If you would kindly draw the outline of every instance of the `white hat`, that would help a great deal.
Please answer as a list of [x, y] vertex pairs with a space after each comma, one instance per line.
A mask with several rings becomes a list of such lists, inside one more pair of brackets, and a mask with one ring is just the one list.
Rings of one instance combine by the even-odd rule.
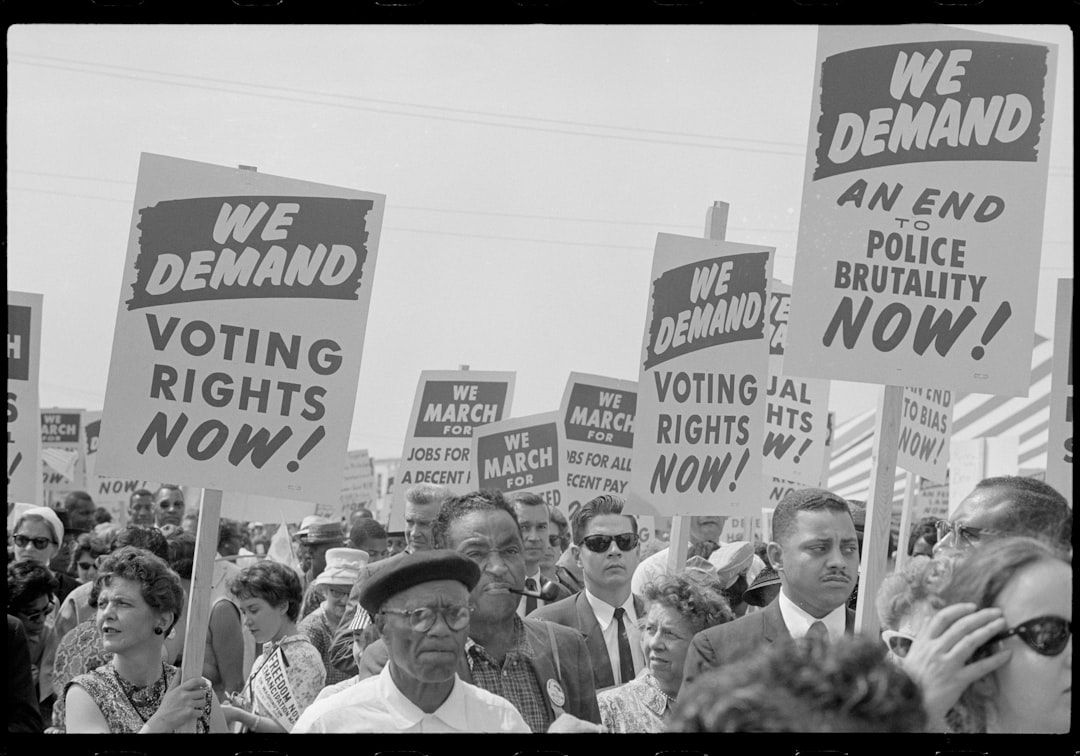
[[366, 551], [352, 548], [341, 547], [327, 550], [326, 555], [326, 568], [313, 580], [313, 585], [346, 585], [351, 587], [358, 579], [361, 568], [368, 564], [370, 557]]
[[22, 512], [15, 524], [16, 530], [21, 521], [30, 516], [35, 516], [45, 520], [52, 528], [58, 544], [62, 544], [64, 540], [65, 531], [60, 519], [54, 510], [50, 507], [39, 506], [35, 506], [27, 509]]
[[755, 554], [753, 544], [747, 541], [734, 541], [728, 543], [724, 543], [708, 557], [708, 562], [715, 567], [717, 576], [723, 586], [730, 587], [734, 584], [740, 574], [744, 573], [752, 565]]

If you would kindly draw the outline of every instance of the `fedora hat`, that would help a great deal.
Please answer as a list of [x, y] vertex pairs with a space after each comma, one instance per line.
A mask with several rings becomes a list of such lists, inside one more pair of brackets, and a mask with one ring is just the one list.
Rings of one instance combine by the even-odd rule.
[[310, 545], [330, 543], [344, 543], [346, 539], [340, 523], [324, 519], [309, 525], [306, 530], [302, 530], [300, 536], [303, 543]]
[[743, 593], [743, 601], [751, 606], [763, 607], [769, 604], [779, 592], [781, 584], [778, 573], [769, 566], [765, 566]]

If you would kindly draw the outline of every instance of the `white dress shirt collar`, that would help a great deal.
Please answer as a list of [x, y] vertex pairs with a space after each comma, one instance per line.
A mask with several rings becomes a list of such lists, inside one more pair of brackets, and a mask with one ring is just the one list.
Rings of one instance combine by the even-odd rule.
[[445, 701], [431, 714], [425, 713], [403, 694], [394, 682], [391, 673], [391, 664], [388, 663], [379, 675], [378, 694], [385, 703], [388, 712], [395, 725], [402, 731], [411, 730], [426, 718], [433, 718], [458, 731], [465, 732], [469, 729], [466, 714], [466, 707], [462, 687], [455, 672], [453, 688]]
[[[779, 608], [785, 625], [791, 637], [796, 638], [804, 637], [812, 623], [818, 620], [790, 600], [782, 588], [777, 599]], [[846, 601], [824, 617], [820, 619], [825, 625], [829, 635], [830, 642], [834, 642], [843, 637], [846, 631], [846, 610], [847, 606]]]
[[[586, 599], [590, 605], [603, 631], [614, 621], [615, 607], [592, 594], [586, 586], [584, 590]], [[638, 618], [634, 608], [633, 595], [632, 592], [621, 606], [625, 612], [626, 617], [624, 621], [636, 626]]]

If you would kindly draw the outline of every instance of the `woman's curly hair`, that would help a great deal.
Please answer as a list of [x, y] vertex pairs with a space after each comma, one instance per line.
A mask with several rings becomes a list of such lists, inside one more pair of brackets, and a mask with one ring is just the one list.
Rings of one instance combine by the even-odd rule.
[[166, 636], [179, 620], [184, 606], [184, 594], [179, 575], [162, 559], [146, 550], [132, 546], [123, 546], [105, 558], [94, 581], [90, 599], [92, 607], [97, 605], [101, 590], [117, 578], [129, 580], [138, 584], [143, 599], [151, 609], [160, 612], [172, 612], [173, 621], [165, 630]]
[[297, 573], [291, 567], [266, 559], [246, 568], [235, 578], [230, 587], [231, 594], [240, 599], [256, 598], [265, 600], [270, 606], [279, 606], [283, 603], [287, 604], [287, 617], [295, 622], [299, 616], [303, 594], [303, 590]]
[[734, 614], [719, 588], [719, 582], [714, 586], [710, 586], [690, 577], [685, 572], [675, 575], [662, 575], [646, 585], [643, 590], [644, 597], [647, 601], [675, 609], [694, 633], [733, 620]]

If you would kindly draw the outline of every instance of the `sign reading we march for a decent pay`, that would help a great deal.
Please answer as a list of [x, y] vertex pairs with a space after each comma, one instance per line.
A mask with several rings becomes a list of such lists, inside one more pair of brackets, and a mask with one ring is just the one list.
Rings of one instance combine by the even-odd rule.
[[947, 482], [947, 475], [952, 424], [953, 391], [946, 389], [905, 388], [903, 396], [902, 417], [898, 439], [897, 466], [936, 483], [943, 484]]
[[820, 484], [826, 449], [827, 423], [830, 385], [828, 380], [793, 377], [784, 373], [783, 364], [790, 303], [791, 287], [774, 279], [770, 296], [767, 326], [769, 345], [769, 375], [763, 459], [763, 471], [765, 475], [814, 487]]
[[1073, 332], [1072, 325], [1073, 279], [1059, 279], [1057, 291], [1050, 411], [1046, 482], [1062, 493], [1072, 505], [1073, 459], [1073, 387], [1072, 354]]
[[446, 486], [457, 495], [477, 488], [472, 482], [473, 465], [471, 460], [473, 435], [477, 427], [504, 419], [509, 415], [513, 396], [515, 374], [511, 371], [422, 371], [418, 383], [401, 460], [396, 470], [391, 502], [390, 530], [400, 529], [404, 515], [404, 496], [407, 489], [421, 482]]
[[39, 386], [42, 296], [38, 294], [8, 291], [7, 344], [7, 501], [39, 505], [43, 503], [40, 451]]
[[552, 506], [560, 506], [563, 500], [560, 470], [564, 460], [560, 412], [549, 412], [517, 418], [513, 418], [481, 426], [474, 430], [471, 448], [476, 489], [497, 489], [506, 494], [529, 492], [539, 496]]
[[655, 516], [708, 514], [751, 517], [759, 515], [769, 356], [767, 318], [774, 248], [660, 233], [656, 241], [640, 367], [628, 503], [629, 513]]
[[115, 477], [134, 477], [304, 501], [337, 502], [353, 411], [385, 199], [382, 195], [143, 153], [140, 166], [112, 352], [97, 463], [98, 473]]
[[85, 441], [82, 420], [84, 411], [79, 409], [43, 408], [40, 413], [41, 423], [40, 429], [41, 433], [42, 477], [44, 500], [47, 505], [60, 506], [68, 493], [86, 488], [85, 461], [84, 447]]
[[563, 490], [569, 501], [566, 509], [571, 515], [579, 505], [602, 493], [624, 495], [629, 479], [637, 399], [635, 382], [587, 374], [571, 373], [564, 391], [559, 412], [565, 439]]
[[906, 386], [921, 386], [1013, 396], [1027, 396], [1031, 363], [1015, 356], [1028, 353], [1032, 345], [1052, 122], [1056, 46], [929, 25], [820, 27], [815, 82], [785, 365], [786, 374]]

